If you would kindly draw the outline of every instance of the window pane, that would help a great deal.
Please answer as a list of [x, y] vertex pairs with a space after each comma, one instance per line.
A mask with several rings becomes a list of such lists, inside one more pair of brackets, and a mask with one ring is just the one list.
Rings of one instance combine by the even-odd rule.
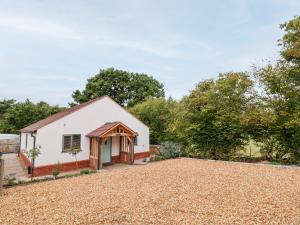
[[71, 136], [63, 136], [63, 151], [66, 151], [70, 149], [71, 147]]
[[73, 135], [72, 138], [72, 148], [80, 149], [81, 145], [80, 147], [81, 143], [81, 135]]

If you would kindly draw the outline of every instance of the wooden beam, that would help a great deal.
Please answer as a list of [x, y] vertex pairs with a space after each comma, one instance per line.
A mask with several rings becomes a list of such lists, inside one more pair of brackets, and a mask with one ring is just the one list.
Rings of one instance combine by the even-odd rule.
[[130, 134], [124, 133], [111, 133], [101, 136], [103, 138], [114, 137], [119, 136], [124, 136], [131, 137], [135, 136]]
[[133, 139], [135, 138], [132, 138], [131, 143], [131, 164], [135, 163], [134, 162], [134, 140]]

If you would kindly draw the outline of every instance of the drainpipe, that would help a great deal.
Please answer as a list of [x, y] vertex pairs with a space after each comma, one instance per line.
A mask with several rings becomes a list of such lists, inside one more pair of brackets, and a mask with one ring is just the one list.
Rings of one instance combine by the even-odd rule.
[[20, 133], [19, 137], [20, 135], [19, 140], [19, 144], [18, 157], [20, 156], [21, 148], [21, 143], [22, 139], [21, 141], [22, 135], [22, 133]]
[[[33, 148], [35, 151], [36, 145], [36, 134], [37, 133], [33, 132], [31, 133], [31, 137], [33, 137]], [[34, 169], [35, 161], [34, 156], [31, 160], [32, 167], [31, 172], [31, 177], [34, 177]]]

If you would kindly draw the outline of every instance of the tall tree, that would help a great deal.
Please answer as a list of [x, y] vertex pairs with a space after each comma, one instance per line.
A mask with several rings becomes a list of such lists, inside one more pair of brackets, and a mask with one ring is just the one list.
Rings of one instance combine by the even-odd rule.
[[282, 24], [280, 26], [285, 32], [285, 33], [283, 37], [280, 41], [280, 45], [282, 46], [281, 56], [282, 54], [283, 58], [289, 62], [292, 62], [299, 65], [300, 63], [300, 16], [298, 16], [293, 19]]
[[220, 74], [218, 80], [207, 80], [199, 83], [191, 93], [182, 100], [180, 110], [176, 115], [180, 117], [175, 118], [175, 122], [171, 129], [175, 131], [187, 147], [197, 156], [218, 159], [227, 159], [237, 151], [238, 147], [242, 146], [249, 140], [243, 120], [244, 115], [247, 110], [248, 104], [251, 100], [251, 94], [253, 83], [249, 78], [248, 74], [243, 72], [239, 73], [230, 72], [225, 74]]
[[[300, 160], [300, 67], [296, 66], [292, 66], [286, 62], [280, 61], [275, 65], [268, 65], [265, 67], [258, 69], [255, 73], [263, 86], [266, 94], [265, 103], [268, 107], [268, 111], [272, 112], [274, 120], [270, 127], [268, 138], [265, 141], [266, 144], [265, 149], [269, 147], [273, 149], [273, 155], [275, 159], [280, 160], [287, 158], [291, 161], [295, 161]], [[271, 150], [267, 150], [265, 151], [271, 152]], [[268, 157], [272, 157], [271, 153]], [[277, 145], [277, 148], [272, 147]]]
[[268, 153], [268, 157], [279, 160], [288, 160], [292, 162], [300, 161], [300, 17], [295, 17], [295, 18], [285, 23], [280, 26], [285, 32], [279, 44], [282, 48], [281, 53], [282, 59], [278, 60], [275, 64], [269, 64], [262, 68], [255, 69], [255, 74], [258, 78], [264, 89], [264, 103], [268, 108], [267, 110], [273, 114], [273, 121], [270, 125], [270, 128], [264, 141], [263, 150]]
[[94, 76], [89, 78], [84, 90], [82, 91], [77, 90], [73, 92], [73, 98], [76, 103], [82, 103], [94, 98], [105, 95], [107, 95], [114, 99], [119, 105], [130, 107], [136, 104], [145, 100], [149, 97], [164, 97], [164, 93], [163, 84], [160, 83], [151, 76], [145, 74], [133, 73], [125, 71], [112, 68], [107, 68], [109, 69], [104, 69]]
[[15, 104], [15, 100], [13, 99], [5, 99], [1, 101], [0, 102], [0, 120], [3, 119], [4, 113]]
[[17, 103], [16, 103], [5, 112], [3, 118], [0, 122], [0, 132], [5, 133], [18, 133], [20, 129], [25, 127], [35, 122], [62, 110], [63, 109], [57, 106], [51, 106], [45, 102], [40, 102], [36, 104], [32, 103], [28, 98], [25, 102]]
[[133, 107], [128, 110], [150, 127], [150, 144], [161, 144], [162, 142], [172, 140], [172, 136], [168, 129], [172, 120], [171, 114], [173, 109], [177, 103], [171, 99], [166, 100], [165, 98], [160, 98], [154, 99], [155, 98], [150, 98], [145, 101], [137, 104]]

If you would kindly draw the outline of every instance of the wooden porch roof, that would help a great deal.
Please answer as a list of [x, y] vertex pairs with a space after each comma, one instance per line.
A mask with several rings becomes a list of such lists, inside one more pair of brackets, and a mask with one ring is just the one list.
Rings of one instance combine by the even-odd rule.
[[122, 127], [128, 132], [132, 135], [135, 136], [137, 135], [137, 133], [131, 129], [121, 122], [119, 121], [115, 121], [117, 122], [110, 122], [106, 123], [98, 128], [92, 131], [85, 136], [90, 137], [100, 137], [104, 136], [112, 131], [116, 128], [118, 127]]

